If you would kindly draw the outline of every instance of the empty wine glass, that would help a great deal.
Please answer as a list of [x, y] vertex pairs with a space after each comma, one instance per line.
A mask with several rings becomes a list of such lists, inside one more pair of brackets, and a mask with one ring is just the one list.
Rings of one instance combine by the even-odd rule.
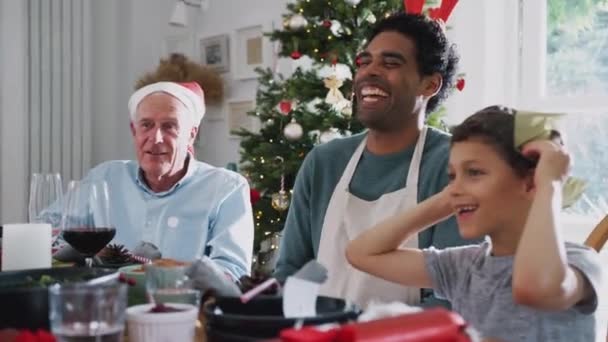
[[66, 203], [64, 207], [61, 226], [64, 240], [85, 257], [87, 267], [92, 267], [93, 257], [102, 249], [114, 238], [116, 231], [115, 227], [111, 222], [109, 193], [108, 184], [104, 181], [71, 181], [68, 186], [65, 199]]
[[63, 197], [62, 182], [61, 177], [59, 173], [34, 173], [31, 178], [30, 185], [28, 212], [29, 223], [52, 223], [48, 221], [57, 221], [56, 227], [59, 227], [60, 218], [44, 217], [45, 210], [55, 205], [61, 205]]
[[61, 177], [59, 173], [34, 173], [31, 178], [30, 185], [28, 212], [28, 221], [31, 223], [46, 223], [51, 224], [53, 231], [53, 240], [57, 237], [60, 231], [61, 215], [61, 207], [63, 204], [63, 189]]

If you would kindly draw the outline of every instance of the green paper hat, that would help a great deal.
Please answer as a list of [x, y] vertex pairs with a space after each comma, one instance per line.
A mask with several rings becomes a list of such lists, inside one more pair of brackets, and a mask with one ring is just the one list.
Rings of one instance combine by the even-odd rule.
[[[519, 150], [527, 143], [536, 140], [541, 140], [550, 139], [553, 131], [559, 131], [559, 120], [565, 116], [565, 114], [555, 113], [546, 113], [527, 111], [517, 111], [514, 117], [514, 139], [515, 147]], [[581, 179], [574, 177], [568, 177], [564, 183], [562, 189], [562, 207], [565, 208], [569, 207], [577, 201], [583, 193], [587, 186], [587, 182]]]

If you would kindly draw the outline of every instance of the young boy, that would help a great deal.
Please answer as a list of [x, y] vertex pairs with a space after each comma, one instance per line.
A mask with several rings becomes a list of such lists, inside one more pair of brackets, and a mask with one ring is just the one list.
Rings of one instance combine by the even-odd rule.
[[[449, 184], [443, 191], [422, 202], [416, 207], [388, 219], [361, 234], [348, 245], [346, 255], [350, 263], [360, 270], [403, 285], [434, 289], [437, 295], [450, 301], [456, 311], [485, 337], [508, 341], [595, 341], [595, 313], [602, 276], [597, 252], [581, 245], [562, 241], [559, 214], [561, 210], [562, 186], [569, 172], [570, 157], [560, 144], [549, 140], [538, 140], [525, 144], [521, 151], [514, 144], [515, 112], [503, 107], [489, 107], [474, 114], [454, 129], [449, 162]], [[491, 240], [481, 244], [443, 249], [403, 249], [399, 246], [416, 233], [452, 215], [456, 215], [461, 235], [468, 240], [488, 235]]]

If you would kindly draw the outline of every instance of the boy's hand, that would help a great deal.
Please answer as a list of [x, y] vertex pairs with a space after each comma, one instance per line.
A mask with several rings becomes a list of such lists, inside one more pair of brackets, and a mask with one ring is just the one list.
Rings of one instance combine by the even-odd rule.
[[522, 154], [526, 157], [533, 159], [539, 159], [535, 170], [534, 179], [534, 183], [536, 187], [542, 184], [550, 183], [555, 181], [564, 182], [566, 179], [570, 170], [571, 163], [569, 154], [565, 150], [563, 147], [551, 141], [545, 140], [531, 142], [525, 145], [522, 150]]
[[443, 190], [435, 194], [424, 201], [420, 204], [424, 203], [424, 205], [418, 206], [418, 209], [423, 210], [424, 214], [430, 218], [430, 219], [443, 221], [453, 215], [454, 213], [451, 201], [450, 188], [449, 190], [450, 185], [448, 184]]

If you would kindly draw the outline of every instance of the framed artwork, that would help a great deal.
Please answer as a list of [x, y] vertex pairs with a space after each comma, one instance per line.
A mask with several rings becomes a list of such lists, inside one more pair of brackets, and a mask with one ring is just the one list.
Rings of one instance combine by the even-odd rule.
[[200, 49], [201, 63], [210, 67], [219, 72], [228, 72], [230, 63], [229, 58], [229, 35], [224, 34], [215, 36], [203, 38], [200, 39]]
[[230, 138], [239, 139], [240, 137], [233, 134], [234, 131], [238, 131], [242, 128], [254, 132], [260, 131], [260, 122], [258, 118], [247, 114], [249, 112], [255, 109], [255, 102], [252, 100], [230, 100], [228, 103], [228, 115], [227, 125]]
[[249, 79], [256, 78], [255, 68], [266, 66], [268, 57], [268, 39], [262, 35], [264, 29], [262, 25], [248, 27], [242, 28], [236, 31], [235, 77], [238, 79]]

